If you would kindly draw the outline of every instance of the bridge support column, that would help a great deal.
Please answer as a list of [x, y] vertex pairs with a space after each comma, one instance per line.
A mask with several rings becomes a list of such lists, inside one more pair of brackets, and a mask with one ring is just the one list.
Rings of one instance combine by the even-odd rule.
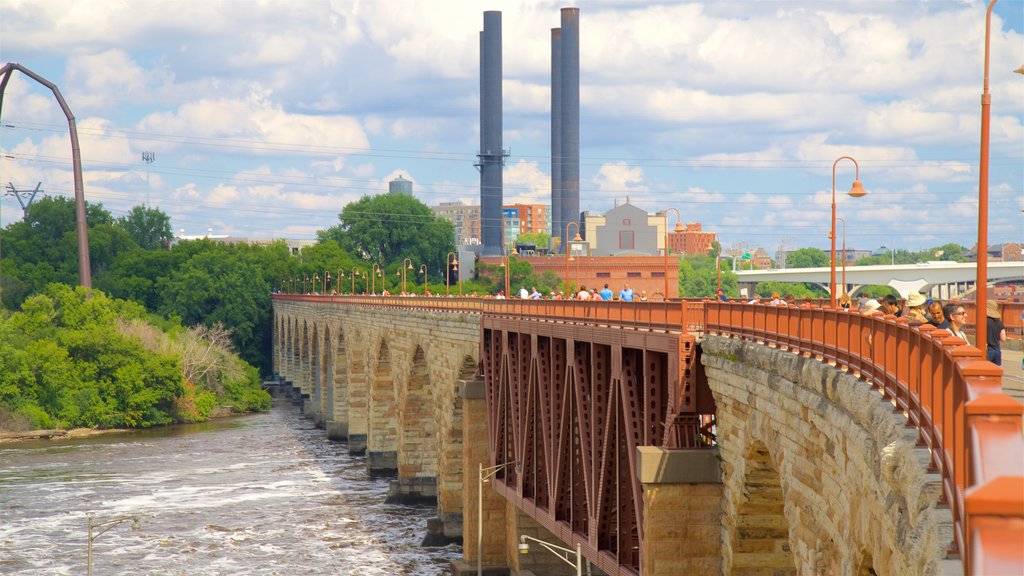
[[326, 432], [329, 440], [344, 440], [348, 438], [348, 421], [330, 420], [326, 422]]
[[[481, 486], [478, 473], [481, 463], [485, 469], [490, 466], [490, 452], [484, 381], [480, 380], [461, 380], [459, 386], [459, 394], [462, 400], [463, 419], [462, 423], [463, 487], [462, 496], [463, 524], [462, 529], [463, 561], [452, 561], [453, 574], [457, 576], [476, 574], [478, 547], [482, 552], [482, 564], [485, 574], [492, 576], [508, 575], [506, 549], [516, 535], [507, 533], [507, 510], [511, 505], [487, 484]], [[482, 542], [478, 538], [478, 532], [483, 536]], [[482, 502], [482, 508], [478, 506], [478, 500]]]
[[672, 450], [650, 446], [639, 446], [638, 451], [638, 475], [643, 488], [644, 536], [641, 553], [641, 575], [646, 576], [685, 574], [721, 574], [722, 519], [722, 506], [723, 484], [717, 449], [686, 449]]

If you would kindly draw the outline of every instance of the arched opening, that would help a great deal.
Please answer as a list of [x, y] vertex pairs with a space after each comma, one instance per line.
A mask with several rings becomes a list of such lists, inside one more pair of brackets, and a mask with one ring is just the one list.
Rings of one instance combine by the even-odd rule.
[[396, 431], [398, 417], [395, 390], [391, 367], [391, 360], [389, 346], [387, 340], [382, 340], [371, 377], [369, 389], [368, 424], [366, 453], [368, 470], [375, 475], [394, 475], [397, 470], [397, 435]]
[[736, 523], [736, 540], [733, 549], [733, 574], [738, 576], [770, 573], [779, 576], [797, 575], [794, 558], [790, 547], [788, 522], [784, 514], [785, 501], [779, 474], [765, 445], [757, 440], [745, 453], [745, 471], [742, 498], [737, 510]]
[[333, 352], [331, 356], [331, 367], [328, 372], [330, 394], [327, 428], [328, 438], [332, 440], [347, 439], [349, 432], [349, 418], [348, 361], [344, 333], [339, 330], [333, 346]]

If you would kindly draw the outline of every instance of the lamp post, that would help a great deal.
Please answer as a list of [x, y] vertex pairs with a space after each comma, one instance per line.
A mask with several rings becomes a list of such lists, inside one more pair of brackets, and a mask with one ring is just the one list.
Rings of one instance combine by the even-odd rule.
[[989, 90], [989, 75], [991, 15], [996, 0], [990, 0], [987, 8], [986, 17], [984, 56], [983, 91], [981, 102], [981, 122], [979, 182], [978, 233], [976, 253], [976, 292], [975, 323], [976, 345], [983, 357], [987, 359], [987, 332], [986, 328], [987, 286], [987, 267], [989, 160], [990, 121], [991, 96]]
[[[579, 223], [575, 221], [571, 221], [566, 224], [565, 236], [566, 240], [565, 259], [565, 297], [569, 298], [569, 262], [575, 259], [571, 254], [572, 242], [581, 242], [582, 240], [579, 233]], [[576, 233], [571, 241], [568, 240], [569, 236], [569, 228], [574, 225], [576, 226]]]
[[831, 246], [830, 287], [830, 303], [832, 308], [836, 307], [837, 298], [836, 293], [837, 288], [836, 281], [836, 244], [835, 240], [836, 232], [836, 188], [835, 183], [836, 171], [836, 167], [841, 160], [846, 159], [852, 161], [855, 166], [855, 179], [848, 194], [852, 197], [857, 198], [862, 197], [867, 194], [859, 179], [859, 165], [855, 159], [849, 156], [841, 156], [834, 162], [832, 176], [831, 230], [830, 236]]
[[310, 285], [310, 291], [315, 293], [315, 288], [321, 284], [320, 280], [320, 276], [318, 272], [314, 272]]
[[[446, 255], [446, 296], [450, 296], [450, 275], [452, 270], [458, 272], [458, 262], [457, 255], [453, 252], [448, 252]], [[459, 281], [460, 291], [461, 296], [461, 280]]]
[[93, 522], [92, 516], [88, 516], [88, 523], [87, 562], [87, 576], [92, 576], [92, 552], [94, 540], [106, 532], [112, 529], [120, 524], [128, 521], [132, 521], [132, 531], [140, 531], [140, 526], [138, 517], [134, 516], [123, 516], [111, 520], [100, 522]]
[[[529, 540], [537, 543], [554, 554], [560, 559], [575, 568], [577, 576], [582, 576], [583, 572], [583, 558], [581, 553], [580, 544], [576, 543], [575, 549], [569, 549], [526, 535], [521, 535], [518, 547], [519, 552], [524, 555], [529, 553]], [[571, 560], [574, 556], [575, 560]]]
[[677, 222], [673, 232], [677, 234], [683, 232], [683, 229], [681, 225], [681, 216], [679, 210], [675, 208], [669, 208], [665, 210], [665, 215], [666, 219], [665, 226], [664, 257], [664, 298], [666, 302], [669, 300], [668, 265], [669, 242], [668, 221], [668, 212], [674, 211], [677, 217]]
[[331, 285], [331, 276], [329, 271], [325, 271], [324, 278], [322, 294], [328, 294], [328, 289]]
[[842, 258], [842, 292], [846, 293], [847, 288], [846, 275], [846, 224], [844, 218], [838, 217], [837, 221], [841, 222], [843, 226], [842, 231], [842, 246], [841, 250]]
[[[377, 277], [383, 277], [380, 271], [380, 267], [378, 264], [374, 263], [371, 268], [370, 277], [371, 275], [371, 295], [375, 295], [375, 281]], [[383, 279], [382, 281], [382, 288], [383, 286]]]
[[303, 278], [303, 294], [308, 294], [310, 291], [309, 287], [308, 287], [310, 282], [310, 278], [308, 274], [305, 274]]
[[355, 281], [356, 277], [360, 275], [357, 267], [353, 267], [351, 275], [351, 284], [352, 282], [351, 291], [351, 295], [355, 297]]
[[482, 509], [483, 499], [483, 484], [489, 482], [498, 472], [511, 465], [519, 465], [515, 460], [501, 464], [485, 468], [482, 462], [478, 463], [478, 498], [477, 554], [477, 572], [478, 576], [482, 576], [482, 556], [483, 552], [482, 537], [483, 529], [482, 525], [483, 517]]
[[401, 291], [402, 295], [406, 294], [406, 270], [413, 270], [413, 262], [412, 258], [405, 258], [401, 260]]
[[422, 264], [419, 269], [419, 273], [423, 274], [424, 296], [426, 296], [428, 291], [427, 284], [428, 286], [427, 277], [427, 268], [425, 264]]

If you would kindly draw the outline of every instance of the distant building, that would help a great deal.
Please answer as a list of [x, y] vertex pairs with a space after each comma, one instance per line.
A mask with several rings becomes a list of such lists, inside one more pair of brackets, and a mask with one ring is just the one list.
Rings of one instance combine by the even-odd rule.
[[444, 202], [439, 205], [432, 207], [435, 216], [447, 219], [452, 223], [455, 229], [455, 244], [460, 245], [473, 245], [480, 244], [481, 231], [480, 226], [480, 206], [468, 205], [458, 202]]
[[688, 223], [681, 233], [670, 232], [669, 237], [669, 245], [671, 253], [685, 255], [706, 254], [712, 250], [713, 244], [717, 239], [716, 233], [702, 231], [702, 224], [698, 223]]
[[[628, 198], [626, 203], [617, 206], [602, 215], [592, 215], [584, 212], [584, 229], [580, 231], [583, 238], [588, 241], [591, 254], [596, 257], [607, 256], [642, 255], [657, 256], [664, 245], [664, 234], [665, 218], [664, 214], [651, 214], [629, 203]], [[570, 237], [574, 234], [570, 229]]]
[[519, 218], [519, 211], [515, 208], [507, 207], [503, 207], [502, 211], [503, 223], [503, 240], [504, 246], [510, 251], [519, 237], [521, 225]]
[[[1003, 243], [990, 245], [988, 249], [988, 261], [993, 262], [1018, 262], [1022, 261], [1022, 248], [1019, 243]], [[977, 262], [977, 244], [975, 244], [966, 255], [969, 262]]]
[[411, 196], [413, 195], [413, 183], [400, 175], [389, 183], [389, 194], [403, 194]]
[[285, 243], [291, 255], [298, 255], [302, 248], [315, 245], [318, 240], [306, 239], [268, 238], [240, 237], [236, 237], [228, 235], [216, 235], [208, 233], [204, 235], [186, 235], [182, 232], [176, 237], [176, 241], [208, 240], [214, 242], [228, 244], [268, 245], [280, 241]]
[[504, 210], [514, 209], [517, 213], [517, 219], [519, 223], [519, 234], [534, 233], [546, 233], [550, 234], [548, 211], [548, 206], [541, 204], [513, 204], [504, 206]]

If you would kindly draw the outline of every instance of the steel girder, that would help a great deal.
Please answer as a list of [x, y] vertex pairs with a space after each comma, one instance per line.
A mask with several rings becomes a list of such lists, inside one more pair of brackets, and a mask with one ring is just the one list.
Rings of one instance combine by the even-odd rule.
[[[481, 360], [486, 388], [492, 465], [516, 462], [498, 473], [495, 489], [571, 547], [579, 542], [587, 559], [609, 574], [639, 574], [642, 533], [643, 493], [635, 470], [638, 445], [676, 446], [680, 437], [692, 433], [692, 424], [706, 421], [697, 414], [696, 385], [692, 340], [677, 333], [635, 331], [606, 326], [591, 326], [484, 316]], [[683, 362], [677, 361], [685, 349], [691, 353]], [[680, 346], [680, 339], [690, 342], [690, 346]]]

